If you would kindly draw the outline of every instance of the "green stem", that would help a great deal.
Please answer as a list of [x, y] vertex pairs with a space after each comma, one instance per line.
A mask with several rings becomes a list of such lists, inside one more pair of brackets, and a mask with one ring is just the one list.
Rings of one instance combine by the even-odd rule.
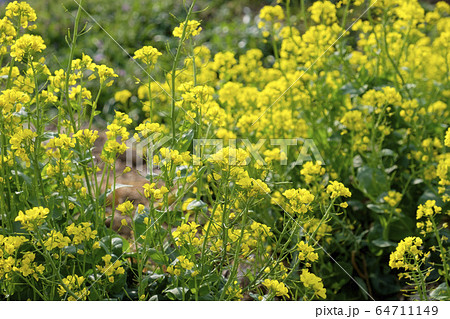
[[175, 140], [176, 134], [176, 125], [175, 127], [176, 119], [176, 89], [175, 85], [177, 66], [179, 61], [181, 49], [183, 44], [186, 37], [186, 32], [189, 18], [190, 18], [193, 8], [197, 0], [194, 0], [191, 5], [188, 11], [184, 24], [181, 38], [180, 39], [176, 53], [173, 63], [171, 73], [171, 95], [172, 100], [171, 105], [171, 113], [172, 135], [172, 147], [175, 145], [176, 139]]
[[440, 254], [440, 258], [441, 258], [444, 270], [444, 277], [446, 284], [447, 292], [450, 296], [450, 291], [449, 280], [448, 278], [450, 273], [449, 266], [447, 260], [447, 253], [442, 243], [441, 237], [437, 228], [437, 226], [433, 217], [429, 218], [432, 222], [434, 234], [438, 243]]
[[246, 206], [244, 209], [242, 223], [241, 233], [235, 250], [234, 259], [232, 270], [228, 279], [223, 289], [219, 300], [223, 300], [228, 288], [232, 282], [234, 282], [238, 267], [240, 265], [239, 260], [239, 253], [240, 255], [242, 241], [248, 216], [248, 202]]

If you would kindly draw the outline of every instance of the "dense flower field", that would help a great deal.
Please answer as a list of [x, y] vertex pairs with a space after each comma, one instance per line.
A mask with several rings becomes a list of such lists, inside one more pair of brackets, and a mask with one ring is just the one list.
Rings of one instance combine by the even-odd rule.
[[[91, 36], [80, 22], [84, 6], [81, 0], [68, 40], [67, 66], [44, 60], [43, 55], [49, 42], [33, 33], [40, 16], [27, 2], [9, 2], [0, 20], [0, 300], [266, 300], [450, 300], [449, 207], [450, 197], [450, 107], [450, 5], [441, 1], [427, 11], [417, 0], [315, 1], [308, 7], [303, 0], [294, 11], [290, 0], [283, 0], [259, 10], [259, 42], [271, 48], [270, 55], [255, 47], [237, 56], [235, 47], [212, 55], [210, 47], [197, 41], [202, 31], [202, 22], [196, 19], [195, 1], [187, 3], [186, 12], [173, 27], [173, 37], [165, 52], [148, 45], [129, 52], [146, 76], [122, 75], [136, 81], [134, 92], [115, 86], [118, 76], [111, 66], [98, 64], [87, 54], [76, 55], [78, 38]], [[100, 129], [102, 93], [113, 88], [114, 109], [105, 130]], [[171, 61], [161, 66], [159, 60]]]

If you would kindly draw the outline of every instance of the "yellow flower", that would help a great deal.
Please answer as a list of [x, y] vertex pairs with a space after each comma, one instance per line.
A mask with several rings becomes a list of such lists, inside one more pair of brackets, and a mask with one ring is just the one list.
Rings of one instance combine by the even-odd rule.
[[402, 198], [402, 194], [398, 192], [394, 191], [389, 191], [387, 196], [384, 197], [385, 202], [389, 204], [389, 206], [394, 207], [400, 202]]
[[89, 148], [93, 147], [94, 143], [97, 139], [99, 135], [98, 136], [98, 131], [88, 130], [90, 129], [83, 129], [85, 130], [80, 130], [73, 135], [73, 138], [76, 138], [79, 142], [79, 143], [83, 145], [87, 148]]
[[423, 254], [420, 248], [423, 242], [421, 238], [417, 237], [405, 237], [398, 245], [395, 251], [391, 253], [390, 258], [389, 265], [392, 269], [397, 268], [403, 268], [408, 271], [409, 270], [417, 270], [415, 263]]
[[23, 257], [19, 260], [18, 259], [17, 265], [13, 267], [13, 270], [19, 272], [25, 277], [32, 275], [37, 280], [39, 280], [38, 274], [42, 274], [45, 269], [46, 268], [42, 265], [38, 265], [35, 261], [34, 263], [35, 258], [35, 254], [29, 251], [24, 253]]
[[[100, 80], [100, 84], [103, 85], [107, 80], [111, 78], [118, 77], [118, 75], [114, 73], [114, 71], [113, 69], [108, 67], [105, 65], [97, 65], [96, 67]], [[108, 82], [107, 82], [106, 86], [110, 86], [113, 84], [113, 80]]]
[[92, 230], [91, 226], [93, 225], [89, 222], [82, 222], [81, 225], [75, 225], [75, 222], [70, 225], [66, 227], [67, 234], [69, 235], [73, 235], [72, 244], [77, 245], [85, 241], [87, 241], [91, 239], [95, 239], [95, 238], [97, 234], [97, 230]]
[[336, 8], [335, 6], [332, 2], [328, 1], [317, 1], [312, 4], [312, 6], [308, 8], [308, 11], [311, 12], [311, 18], [314, 22], [319, 23], [324, 23], [325, 25], [329, 25], [333, 23], [337, 20], [336, 13]]
[[125, 273], [125, 271], [123, 267], [121, 267], [121, 263], [118, 259], [113, 263], [111, 262], [112, 256], [108, 254], [108, 255], [103, 256], [102, 259], [103, 260], [105, 264], [104, 266], [96, 265], [96, 267], [102, 274], [106, 276], [111, 283], [115, 282], [114, 281], [114, 275], [121, 275]]
[[293, 211], [298, 213], [303, 214], [312, 209], [310, 204], [315, 200], [315, 196], [305, 189], [288, 189], [283, 194], [289, 201], [290, 207]]
[[73, 138], [68, 137], [66, 134], [59, 134], [59, 136], [51, 139], [46, 146], [49, 148], [59, 148], [63, 149], [74, 148], [75, 146], [76, 140]]
[[300, 174], [304, 176], [305, 178], [306, 183], [311, 183], [315, 178], [315, 176], [321, 176], [325, 174], [325, 170], [322, 166], [322, 162], [318, 161], [314, 164], [314, 163], [310, 161], [311, 162], [306, 162], [303, 166], [300, 172]]
[[[199, 22], [195, 20], [188, 20], [187, 23], [185, 34], [185, 39], [189, 39], [189, 37], [198, 35], [201, 31], [202, 29], [200, 26], [200, 22]], [[179, 26], [174, 29], [173, 34], [175, 37], [182, 38], [183, 30], [185, 26], [185, 22], [182, 22]]]
[[145, 121], [147, 122], [142, 123], [135, 128], [136, 132], [138, 132], [139, 133], [135, 133], [134, 138], [138, 141], [140, 141], [143, 137], [144, 139], [155, 133], [157, 133], [162, 132], [163, 128], [159, 123], [152, 123], [149, 121]]
[[[2, 235], [0, 235], [0, 247], [3, 246], [4, 252], [9, 255], [14, 255], [16, 251], [23, 243], [28, 242], [28, 238], [27, 240], [24, 236], [13, 236], [5, 237]], [[1, 248], [0, 251], [1, 253]]]
[[30, 101], [30, 97], [25, 93], [16, 89], [9, 89], [1, 91], [0, 98], [0, 111], [5, 115], [11, 112], [19, 112], [24, 105]]
[[[83, 276], [79, 276], [75, 274], [74, 276], [70, 275], [65, 278], [61, 279], [66, 287], [78, 297], [76, 298], [70, 294], [68, 298], [69, 301], [86, 300], [88, 295], [90, 294], [90, 292], [86, 287], [82, 288], [85, 281], [85, 279]], [[59, 285], [58, 290], [59, 295], [62, 296], [66, 294], [67, 292], [63, 285]]]
[[274, 6], [264, 6], [260, 11], [260, 19], [270, 22], [270, 21], [279, 20], [283, 20], [285, 16], [282, 7], [278, 5]]
[[190, 261], [185, 257], [187, 256], [179, 256], [178, 258], [178, 262], [179, 264], [183, 269], [190, 270], [194, 267], [194, 263]]
[[122, 90], [117, 92], [116, 92], [114, 96], [114, 99], [122, 104], [126, 104], [129, 99], [132, 95], [132, 94], [130, 91], [126, 90]]
[[12, 23], [5, 17], [1, 19], [0, 20], [0, 47], [4, 45], [10, 45], [16, 35], [16, 31]]
[[170, 191], [164, 186], [163, 186], [159, 189], [155, 188], [156, 184], [154, 183], [148, 184], [148, 183], [144, 185], [143, 186], [144, 190], [144, 194], [147, 198], [151, 198], [154, 200], [158, 200], [163, 198], [164, 194], [168, 193]]
[[275, 292], [276, 296], [282, 296], [289, 297], [288, 293], [288, 289], [283, 282], [278, 282], [277, 280], [265, 279], [262, 284], [272, 291]]
[[302, 261], [305, 260], [309, 261], [314, 262], [318, 260], [318, 254], [314, 252], [314, 248], [309, 245], [303, 241], [301, 241], [297, 244], [297, 248], [299, 252], [298, 259]]
[[314, 294], [319, 297], [325, 299], [326, 297], [326, 290], [323, 286], [322, 279], [314, 274], [310, 273], [308, 269], [304, 269], [303, 268], [301, 276], [300, 274], [300, 279], [306, 288], [312, 287], [314, 291]]
[[436, 215], [441, 213], [442, 212], [442, 208], [438, 206], [436, 206], [436, 201], [434, 200], [427, 200], [425, 204], [421, 204], [418, 208], [416, 214], [416, 219], [418, 220], [425, 216], [426, 220], [417, 222], [417, 225], [416, 223], [417, 228], [421, 229], [421, 234], [424, 234], [429, 233], [433, 231], [433, 223], [432, 218]]
[[331, 198], [333, 199], [338, 197], [341, 196], [349, 197], [352, 195], [348, 188], [343, 185], [342, 183], [335, 181], [330, 181], [329, 185], [327, 187], [327, 192], [331, 194]]
[[116, 209], [122, 213], [122, 215], [129, 215], [133, 213], [134, 209], [134, 205], [129, 201], [125, 201], [124, 203], [118, 205]]
[[56, 248], [62, 249], [63, 248], [70, 245], [71, 241], [69, 237], [65, 236], [61, 233], [57, 231], [53, 230], [51, 230], [51, 232], [47, 234], [47, 238], [44, 242], [44, 245], [47, 250], [52, 250]]
[[445, 142], [444, 140], [445, 146], [450, 147], [450, 128], [448, 129], [447, 129], [445, 137]]
[[[144, 63], [150, 67], [154, 67], [157, 61], [158, 57], [162, 55], [157, 49], [151, 46], [144, 46], [144, 47], [136, 51], [135, 52], [134, 59], [140, 59]], [[175, 36], [175, 32], [174, 30], [174, 34]]]
[[184, 223], [180, 226], [178, 226], [176, 230], [172, 232], [172, 235], [178, 247], [185, 243], [191, 245], [195, 246], [199, 246], [203, 244], [203, 240], [202, 238], [198, 238], [196, 235], [198, 231], [197, 230], [200, 225], [194, 222], [189, 222], [188, 224]]
[[26, 57], [33, 60], [33, 54], [40, 52], [46, 48], [42, 37], [34, 35], [25, 34], [17, 40], [11, 47], [11, 51], [10, 55], [17, 61], [22, 61]]
[[13, 1], [7, 5], [5, 14], [7, 18], [13, 19], [14, 17], [18, 17], [20, 26], [23, 28], [27, 28], [31, 30], [35, 28], [35, 26], [29, 26], [27, 22], [34, 22], [37, 18], [36, 14], [33, 8], [27, 3], [23, 1], [19, 3], [18, 1]]
[[34, 207], [34, 208], [27, 210], [26, 210], [24, 214], [23, 211], [19, 211], [18, 215], [15, 219], [15, 221], [20, 221], [23, 227], [29, 231], [33, 231], [37, 229], [37, 227], [43, 224], [45, 220], [45, 219], [49, 213], [49, 209], [48, 208], [38, 207]]

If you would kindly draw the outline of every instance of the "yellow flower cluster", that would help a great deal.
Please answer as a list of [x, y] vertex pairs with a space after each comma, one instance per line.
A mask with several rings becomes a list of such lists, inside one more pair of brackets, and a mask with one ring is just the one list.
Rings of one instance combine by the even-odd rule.
[[150, 198], [153, 200], [159, 200], [163, 198], [165, 194], [166, 194], [170, 191], [166, 188], [168, 187], [162, 186], [160, 189], [156, 188], [156, 183], [147, 184], [149, 183], [143, 185], [145, 197]]
[[329, 243], [332, 239], [332, 238], [328, 236], [330, 235], [332, 230], [333, 230], [332, 227], [325, 222], [320, 223], [320, 220], [317, 218], [312, 218], [304, 223], [303, 225], [303, 229], [307, 232], [305, 237], [308, 241], [313, 232], [316, 231], [314, 240], [318, 241], [322, 240], [321, 239], [326, 237], [325, 241]]
[[124, 105], [125, 105], [132, 95], [132, 93], [128, 90], [120, 90], [122, 91], [117, 91], [114, 95], [114, 99], [120, 103]]
[[151, 46], [144, 46], [144, 47], [134, 52], [134, 59], [139, 59], [149, 67], [152, 68], [154, 67], [158, 59], [158, 57], [162, 55], [157, 49]]
[[52, 229], [49, 234], [48, 232], [46, 238], [44, 241], [44, 247], [49, 251], [53, 250], [53, 249], [57, 248], [61, 249], [70, 245], [71, 241], [69, 237], [65, 236], [60, 232], [53, 229]]
[[17, 272], [21, 273], [24, 277], [27, 277], [31, 275], [38, 281], [39, 280], [38, 275], [43, 273], [45, 269], [45, 267], [41, 264], [38, 265], [34, 260], [35, 260], [36, 256], [33, 252], [29, 251], [25, 252], [23, 256], [16, 264], [12, 269]]
[[59, 134], [59, 136], [54, 138], [50, 139], [46, 146], [50, 148], [59, 148], [63, 149], [74, 148], [76, 142], [75, 138], [71, 138], [69, 137], [65, 134]]
[[447, 129], [445, 137], [445, 141], [444, 142], [446, 147], [450, 147], [450, 128], [448, 129]]
[[[133, 122], [132, 121], [127, 114], [115, 110], [115, 117], [112, 123], [107, 126], [107, 133], [106, 131], [107, 140], [103, 147], [102, 155], [102, 159], [109, 164], [113, 164], [116, 156], [124, 153], [129, 147], [124, 143], [129, 137], [129, 133], [125, 127]], [[120, 142], [116, 140], [120, 137]]]
[[277, 6], [265, 6], [260, 10], [260, 14], [259, 14], [261, 19], [270, 22], [270, 21], [279, 20], [283, 20], [285, 17], [283, 10], [280, 5], [275, 5]]
[[259, 179], [255, 179], [250, 177], [246, 174], [245, 173], [246, 176], [239, 179], [236, 183], [238, 185], [244, 190], [246, 196], [251, 197], [259, 195], [263, 195], [270, 194], [270, 190], [266, 183], [265, 183]]
[[32, 26], [27, 23], [36, 21], [37, 17], [35, 11], [28, 3], [24, 2], [13, 1], [7, 5], [5, 14], [8, 18], [12, 19], [17, 16], [18, 20], [18, 24], [23, 28], [27, 28], [30, 30], [35, 29], [36, 26]]
[[327, 193], [329, 193], [332, 199], [342, 196], [345, 197], [351, 197], [352, 194], [351, 193], [347, 187], [346, 187], [341, 183], [337, 181], [330, 181], [329, 184], [326, 189], [327, 191]]
[[239, 286], [238, 281], [234, 281], [232, 286], [231, 284], [227, 289], [227, 292], [228, 300], [241, 300], [243, 297], [242, 290], [243, 289]]
[[173, 30], [173, 35], [181, 39], [183, 35], [183, 31], [185, 32], [184, 37], [186, 38], [184, 39], [189, 39], [192, 35], [192, 37], [197, 35], [201, 32], [202, 28], [201, 29], [200, 24], [201, 23], [196, 20], [191, 20], [187, 21], [187, 26], [185, 26], [185, 23], [180, 23], [180, 25]]
[[15, 219], [15, 221], [19, 221], [25, 229], [29, 231], [33, 231], [37, 230], [38, 227], [44, 223], [46, 218], [49, 213], [49, 209], [47, 208], [39, 207], [35, 207], [33, 208], [25, 211], [25, 214], [23, 211], [19, 211], [18, 215]]
[[17, 61], [22, 61], [24, 58], [27, 59], [33, 60], [33, 55], [36, 53], [42, 52], [46, 47], [42, 38], [42, 37], [34, 35], [24, 34], [23, 36], [16, 40], [14, 44], [11, 47], [11, 51], [10, 55]]
[[[0, 235], [0, 279], [8, 278], [13, 270], [17, 263], [16, 259], [18, 252], [18, 250], [22, 244], [29, 241], [23, 236], [11, 236], [5, 237], [4, 235]], [[43, 273], [40, 271], [41, 267], [39, 267], [39, 273]], [[27, 260], [30, 260], [30, 254]], [[34, 270], [35, 268], [33, 264]], [[30, 263], [24, 263], [29, 264]]]
[[82, 145], [89, 149], [94, 146], [94, 142], [98, 139], [99, 135], [98, 136], [98, 131], [94, 130], [84, 129], [85, 130], [80, 130], [74, 134], [73, 133], [73, 138], [74, 138]]
[[[68, 289], [74, 294], [77, 298], [71, 295], [68, 296], [67, 300], [71, 301], [86, 300], [90, 293], [90, 291], [85, 287], [83, 287], [85, 282], [85, 278], [83, 276], [79, 276], [75, 274], [76, 275], [69, 275], [61, 280]], [[58, 290], [59, 295], [62, 296], [66, 294], [68, 290], [61, 285], [59, 285]]]
[[407, 271], [414, 270], [418, 270], [418, 263], [423, 255], [421, 248], [423, 242], [421, 238], [417, 237], [405, 237], [398, 245], [395, 251], [391, 253], [390, 258], [389, 265], [392, 269], [396, 268], [400, 269], [403, 268]]
[[131, 215], [133, 212], [135, 208], [132, 202], [128, 201], [126, 201], [118, 205], [116, 208], [122, 215]]
[[289, 201], [289, 208], [295, 212], [300, 214], [304, 214], [313, 209], [310, 204], [315, 200], [315, 196], [305, 189], [288, 189], [283, 194]]
[[322, 23], [326, 25], [330, 25], [335, 22], [337, 21], [336, 12], [336, 8], [334, 4], [332, 2], [328, 1], [315, 1], [308, 9], [308, 10], [311, 14], [311, 18], [314, 22], [318, 23]]
[[289, 297], [288, 290], [288, 289], [283, 282], [279, 282], [278, 280], [266, 279], [261, 283], [268, 289], [272, 292], [275, 293], [276, 296], [280, 296]]
[[134, 137], [138, 142], [142, 139], [148, 138], [150, 136], [154, 133], [158, 133], [162, 132], [163, 128], [159, 123], [153, 123], [149, 121], [148, 121], [138, 125], [135, 129], [137, 133], [134, 134]]
[[306, 183], [309, 184], [315, 180], [316, 178], [321, 176], [325, 174], [325, 168], [322, 167], [322, 164], [319, 160], [315, 163], [309, 161], [305, 163], [304, 163], [300, 172], [301, 175], [304, 176], [305, 180]]
[[436, 205], [436, 200], [428, 200], [423, 204], [419, 204], [416, 214], [416, 219], [419, 220], [425, 217], [425, 221], [418, 221], [416, 224], [417, 228], [421, 230], [421, 234], [425, 235], [425, 234], [433, 231], [434, 216], [442, 213], [442, 208]]
[[15, 130], [15, 133], [11, 136], [10, 140], [11, 148], [14, 152], [14, 155], [22, 159], [25, 163], [29, 168], [31, 163], [28, 154], [34, 153], [34, 140], [37, 136], [37, 133], [29, 129], [24, 129], [20, 127]]
[[175, 150], [164, 147], [160, 149], [160, 153], [162, 158], [160, 159], [155, 156], [154, 160], [155, 164], [158, 164], [162, 162], [163, 165], [169, 165], [171, 164], [176, 166], [181, 165], [188, 165], [192, 160], [192, 158], [188, 151], [180, 153], [178, 150]]
[[177, 245], [180, 246], [184, 243], [195, 246], [199, 246], [203, 244], [203, 238], [197, 236], [199, 226], [201, 226], [194, 222], [190, 222], [188, 223], [184, 223], [180, 226], [178, 226], [176, 230], [172, 232], [172, 235]]
[[30, 101], [30, 97], [25, 93], [15, 89], [9, 89], [3, 90], [0, 94], [0, 109], [4, 115], [2, 116], [7, 116], [11, 112], [19, 112], [25, 103], [27, 103]]
[[306, 266], [308, 267], [310, 266], [309, 262], [314, 262], [318, 260], [318, 255], [315, 251], [313, 247], [303, 241], [300, 241], [297, 245], [297, 250], [299, 251], [298, 255], [298, 259], [301, 261], [306, 261]]
[[74, 223], [66, 227], [67, 234], [73, 236], [72, 241], [73, 244], [76, 245], [80, 244], [91, 239], [95, 239], [97, 234], [97, 230], [93, 230], [92, 227], [92, 223], [88, 222], [82, 222], [81, 224], [77, 225]]
[[[394, 191], [388, 191], [388, 193], [387, 195], [383, 197], [384, 201], [392, 208], [396, 207], [400, 202], [402, 198], [402, 194], [398, 192]], [[402, 210], [399, 208], [398, 207], [395, 211], [399, 213]]]
[[104, 266], [96, 265], [97, 270], [101, 272], [101, 275], [105, 275], [108, 279], [109, 282], [114, 283], [114, 276], [120, 275], [124, 275], [125, 271], [123, 267], [121, 267], [121, 263], [118, 259], [113, 263], [112, 261], [111, 263], [112, 256], [108, 254], [102, 257], [102, 259], [105, 264]]
[[324, 299], [326, 298], [326, 290], [323, 285], [322, 280], [321, 278], [312, 273], [310, 273], [308, 269], [303, 269], [300, 278], [301, 281], [306, 288], [312, 288], [314, 292], [314, 295]]
[[[100, 83], [101, 86], [105, 84], [106, 84], [107, 88], [113, 84], [113, 80], [109, 80], [112, 78], [118, 77], [119, 76], [113, 72], [115, 71], [111, 68], [104, 65], [95, 65], [99, 77]], [[92, 75], [89, 79], [93, 79]]]
[[239, 149], [234, 148], [226, 147], [221, 149], [216, 153], [211, 156], [207, 161], [221, 166], [224, 171], [228, 169], [229, 166], [242, 166], [247, 165], [249, 158], [250, 154], [245, 150], [238, 148]]
[[[182, 270], [186, 270], [190, 271], [194, 268], [195, 264], [189, 260], [186, 256], [182, 255], [181, 255], [176, 259], [174, 264], [167, 267], [167, 273], [178, 276], [181, 274]], [[194, 276], [198, 273], [194, 271], [190, 274]]]

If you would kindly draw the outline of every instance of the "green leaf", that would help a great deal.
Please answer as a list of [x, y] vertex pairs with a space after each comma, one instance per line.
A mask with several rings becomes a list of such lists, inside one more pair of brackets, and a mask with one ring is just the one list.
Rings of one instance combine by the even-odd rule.
[[150, 259], [154, 262], [160, 265], [166, 264], [165, 263], [166, 261], [164, 257], [163, 253], [153, 248], [150, 248], [146, 251]]
[[[113, 254], [119, 256], [121, 256], [123, 251], [124, 246], [124, 239], [121, 237], [117, 235], [110, 235], [103, 237], [100, 241], [100, 246], [104, 249], [107, 254]], [[127, 242], [126, 246], [130, 244]]]
[[368, 208], [372, 211], [378, 213], [384, 213], [384, 210], [380, 205], [376, 204], [367, 204], [367, 208]]
[[372, 195], [373, 197], [377, 197], [384, 191], [386, 191], [385, 187], [388, 185], [387, 175], [381, 170], [376, 168], [372, 168], [367, 166], [363, 166], [358, 169], [357, 177], [356, 177], [363, 189], [366, 193]]
[[381, 155], [384, 156], [390, 156], [394, 157], [396, 154], [393, 150], [389, 149], [382, 149], [381, 151]]
[[447, 290], [447, 286], [445, 282], [441, 284], [437, 287], [437, 288], [431, 291], [430, 296], [431, 297], [436, 300], [450, 300], [450, 293], [448, 288]]
[[187, 209], [187, 210], [191, 210], [200, 209], [206, 207], [207, 205], [206, 203], [200, 200], [194, 200], [188, 204]]
[[[372, 287], [376, 293], [383, 295], [387, 295], [397, 293], [400, 289], [397, 279], [393, 275], [389, 274], [385, 274], [381, 272], [377, 273], [371, 273], [369, 276]], [[385, 268], [386, 273], [388, 273], [389, 269]], [[382, 269], [379, 270], [382, 271]]]
[[[134, 230], [137, 238], [138, 238], [145, 233], [146, 233], [147, 229], [153, 224], [152, 220], [150, 216], [150, 212], [148, 208], [145, 208], [143, 212], [139, 214], [137, 212], [134, 216], [135, 228]], [[148, 218], [148, 224], [147, 226], [144, 222], [145, 218]]]
[[192, 142], [192, 141], [194, 137], [194, 130], [192, 129], [190, 129], [181, 136], [181, 137], [178, 141], [178, 145], [180, 152], [182, 152], [187, 151]]
[[186, 295], [189, 291], [189, 289], [184, 287], [178, 287], [168, 290], [165, 291], [169, 298], [173, 300], [183, 300], [183, 293], [185, 296], [185, 300], [186, 298], [187, 300]]
[[396, 243], [388, 240], [378, 239], [374, 240], [371, 243], [376, 246], [381, 248], [392, 247], [396, 247], [397, 245]]

